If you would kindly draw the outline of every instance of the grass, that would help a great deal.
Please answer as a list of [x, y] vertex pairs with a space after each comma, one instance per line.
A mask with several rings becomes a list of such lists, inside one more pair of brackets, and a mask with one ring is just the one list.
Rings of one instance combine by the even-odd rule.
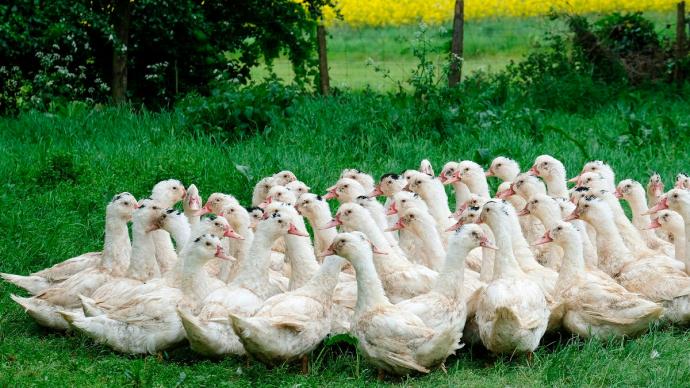
[[[674, 125], [687, 132], [687, 97], [657, 93], [638, 94], [580, 114], [553, 111], [538, 113], [531, 129], [499, 107], [488, 106], [470, 115], [480, 117], [480, 126], [456, 123], [443, 133], [415, 126], [415, 112], [405, 104], [385, 96], [351, 93], [329, 98], [302, 98], [291, 109], [289, 119], [275, 122], [267, 132], [230, 142], [188, 132], [179, 113], [130, 112], [127, 108], [101, 108], [90, 110], [76, 103], [56, 113], [28, 113], [16, 118], [0, 119], [0, 145], [4, 157], [0, 159], [1, 204], [5, 210], [0, 225], [6, 237], [0, 240], [0, 271], [25, 274], [87, 251], [99, 250], [103, 235], [103, 209], [114, 193], [128, 190], [139, 198], [146, 196], [155, 182], [171, 176], [198, 186], [204, 196], [216, 191], [232, 193], [247, 205], [253, 185], [260, 177], [288, 168], [317, 192], [323, 193], [345, 167], [357, 167], [375, 175], [417, 166], [422, 158], [430, 158], [437, 170], [447, 160], [475, 159], [486, 165], [493, 156], [501, 154], [516, 158], [525, 169], [538, 154], [549, 153], [563, 160], [571, 176], [589, 159], [605, 159], [615, 168], [619, 179], [629, 177], [644, 181], [654, 169], [670, 184], [673, 174], [687, 168], [687, 143], [670, 139], [661, 143], [623, 143], [620, 136], [627, 133], [632, 114], [647, 128]], [[351, 348], [340, 344], [318, 350], [311, 356], [311, 373], [300, 376], [297, 366], [289, 365], [271, 370], [254, 361], [248, 367], [242, 359], [205, 360], [184, 347], [165, 353], [163, 358], [124, 356], [79, 335], [55, 333], [38, 327], [7, 295], [16, 288], [0, 283], [0, 386], [86, 386], [124, 385], [139, 386], [215, 385], [236, 386], [360, 386], [376, 384], [375, 370], [358, 358]], [[522, 357], [493, 359], [480, 351], [463, 349], [447, 362], [448, 374], [439, 371], [423, 376], [387, 382], [407, 386], [564, 386], [568, 385], [683, 386], [690, 380], [690, 330], [662, 325], [636, 340], [608, 342], [581, 341], [559, 333], [545, 339], [530, 367]], [[243, 176], [234, 165], [250, 166], [250, 178]]]
[[[329, 71], [332, 86], [360, 90], [368, 87], [377, 90], [385, 91], [398, 88], [396, 84], [375, 71], [372, 64], [389, 70], [391, 78], [396, 81], [406, 79], [417, 64], [411, 49], [415, 34], [419, 30], [419, 26], [351, 28], [346, 26], [337, 26], [328, 30], [328, 49]], [[543, 17], [516, 19], [487, 19], [465, 21], [464, 58], [463, 70], [465, 75], [478, 70], [489, 71], [501, 70], [512, 61], [517, 61], [540, 41], [546, 31], [561, 30], [565, 28], [562, 23]], [[434, 49], [433, 61], [438, 65], [446, 62], [451, 40], [451, 22], [443, 25], [428, 26], [428, 36]], [[644, 15], [654, 21], [660, 30], [672, 32], [675, 27], [675, 13], [648, 12]], [[274, 62], [274, 70], [281, 79], [291, 79], [293, 75], [289, 61], [285, 58], [280, 58]], [[267, 74], [267, 70], [264, 66], [254, 69], [254, 75], [261, 77]]]

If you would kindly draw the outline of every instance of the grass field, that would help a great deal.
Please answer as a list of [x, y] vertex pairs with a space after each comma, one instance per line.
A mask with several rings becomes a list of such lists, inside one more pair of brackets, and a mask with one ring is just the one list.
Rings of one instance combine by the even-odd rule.
[[[375, 71], [372, 64], [389, 70], [391, 78], [395, 81], [402, 81], [407, 78], [417, 63], [412, 53], [412, 44], [420, 26], [350, 28], [346, 26], [330, 28], [327, 44], [328, 49], [329, 71], [332, 86], [340, 88], [362, 89], [369, 87], [375, 90], [389, 90], [398, 88], [396, 84]], [[541, 17], [519, 19], [487, 19], [465, 22], [464, 59], [463, 71], [465, 75], [478, 70], [491, 71], [501, 70], [511, 61], [517, 61], [531, 48], [541, 40], [545, 32], [566, 29], [562, 23]], [[427, 36], [435, 53], [432, 59], [440, 70], [447, 59], [451, 37], [451, 23], [427, 26]], [[667, 26], [673, 26], [675, 14], [649, 12], [644, 14], [655, 22], [659, 29], [671, 31]], [[293, 75], [289, 61], [285, 58], [280, 58], [274, 62], [274, 70], [278, 76], [284, 79], [291, 79]], [[268, 73], [264, 67], [255, 69], [254, 74], [260, 77]]]
[[[288, 168], [320, 194], [337, 178], [342, 167], [356, 167], [375, 175], [417, 166], [420, 159], [429, 158], [438, 169], [445, 161], [472, 158], [485, 164], [495, 155], [503, 154], [517, 159], [525, 169], [538, 154], [549, 153], [562, 160], [572, 176], [589, 158], [605, 159], [616, 169], [618, 179], [629, 177], [644, 181], [652, 170], [657, 170], [668, 184], [675, 173], [688, 168], [687, 143], [671, 140], [660, 143], [636, 143], [623, 141], [632, 115], [647, 128], [675, 125], [682, 131], [688, 131], [687, 98], [677, 94], [637, 93], [583, 114], [542, 112], [531, 130], [499, 108], [489, 107], [476, 113], [485, 125], [475, 128], [459, 122], [443, 134], [414, 126], [414, 112], [380, 95], [346, 94], [326, 99], [306, 98], [294, 104], [289, 119], [275, 123], [270, 131], [229, 143], [189, 134], [179, 113], [133, 113], [124, 108], [88, 110], [75, 105], [56, 114], [30, 113], [15, 119], [0, 119], [0, 180], [3, 186], [0, 197], [4, 213], [0, 220], [5, 236], [0, 242], [0, 272], [27, 273], [87, 251], [99, 250], [103, 235], [104, 207], [115, 192], [130, 191], [139, 199], [147, 195], [154, 182], [171, 176], [197, 185], [204, 196], [216, 191], [232, 193], [247, 205], [253, 185], [260, 177]], [[122, 356], [79, 335], [54, 333], [38, 327], [7, 295], [16, 289], [0, 283], [0, 386], [72, 386], [76, 385], [187, 386], [360, 386], [376, 384], [376, 371], [358, 358], [352, 348], [339, 345], [317, 350], [311, 357], [311, 372], [302, 376], [294, 364], [270, 370], [255, 361], [248, 365], [242, 359], [204, 360], [185, 347], [165, 353], [164, 358]], [[690, 330], [662, 325], [640, 339], [608, 343], [584, 342], [564, 334], [546, 337], [531, 367], [521, 357], [494, 359], [479, 351], [464, 349], [447, 361], [448, 373], [437, 371], [425, 376], [388, 382], [409, 386], [573, 386], [685, 386], [690, 380]], [[237, 171], [235, 164], [250, 166], [251, 181]]]

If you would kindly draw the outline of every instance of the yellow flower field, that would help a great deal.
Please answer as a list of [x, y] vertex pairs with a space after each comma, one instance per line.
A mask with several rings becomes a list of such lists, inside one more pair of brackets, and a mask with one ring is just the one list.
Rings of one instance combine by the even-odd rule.
[[[663, 11], [672, 9], [678, 0], [465, 0], [465, 16], [467, 20], [506, 16], [519, 17], [544, 15], [552, 10], [565, 11], [582, 14], [587, 13], [621, 11]], [[327, 19], [332, 23], [343, 23], [353, 26], [373, 26], [396, 25], [416, 23], [422, 20], [430, 24], [445, 22], [452, 18], [455, 0], [337, 0], [344, 21], [336, 21], [332, 11], [327, 11]]]

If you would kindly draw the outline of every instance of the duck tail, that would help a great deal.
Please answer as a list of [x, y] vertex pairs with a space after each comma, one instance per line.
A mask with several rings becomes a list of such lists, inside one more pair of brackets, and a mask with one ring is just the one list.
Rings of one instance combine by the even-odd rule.
[[33, 295], [39, 294], [51, 286], [51, 282], [44, 278], [39, 276], [29, 275], [31, 276], [26, 276], [4, 273], [0, 273], [0, 277], [7, 282], [25, 290]]

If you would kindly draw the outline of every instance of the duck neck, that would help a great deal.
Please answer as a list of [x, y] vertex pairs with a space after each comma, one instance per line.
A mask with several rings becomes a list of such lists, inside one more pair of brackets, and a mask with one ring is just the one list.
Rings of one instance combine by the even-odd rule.
[[580, 235], [580, 239], [582, 244], [585, 263], [588, 268], [598, 268], [598, 259], [596, 247], [592, 243], [589, 236], [586, 231], [587, 225], [586, 221], [580, 220], [572, 221], [573, 225], [577, 228]]
[[332, 298], [334, 290], [338, 282], [341, 268], [345, 261], [345, 260], [338, 256], [328, 256], [315, 274], [302, 288], [303, 290], [307, 291], [310, 295], [323, 304], [326, 304], [330, 302]]
[[557, 281], [557, 288], [561, 289], [578, 276], [584, 272], [585, 268], [585, 264], [581, 242], [576, 239], [562, 242], [560, 245], [563, 251], [563, 258]]
[[353, 227], [347, 227], [351, 230], [357, 230], [363, 232], [372, 243], [372, 244], [387, 253], [385, 255], [377, 254], [374, 257], [374, 262], [379, 275], [387, 274], [392, 271], [410, 264], [409, 260], [406, 258], [398, 255], [392, 248], [383, 234], [383, 232], [377, 227], [371, 219], [364, 221]]
[[195, 215], [193, 214], [197, 212], [194, 210], [188, 209], [184, 209], [184, 213], [187, 218], [189, 223], [192, 228], [200, 222], [200, 217], [199, 215]]
[[[480, 280], [485, 283], [490, 282], [493, 278], [493, 270], [496, 251], [492, 249], [482, 248], [482, 259], [480, 271]], [[496, 240], [490, 227], [485, 224], [480, 224], [484, 232], [492, 241], [496, 241]]]
[[609, 215], [604, 214], [604, 216], [590, 224], [595, 228], [596, 232], [597, 250], [599, 262], [599, 267], [610, 276], [616, 276], [622, 269], [626, 265], [633, 261], [632, 254], [625, 245], [622, 238], [613, 221]]
[[[286, 246], [286, 256], [291, 265], [291, 270], [289, 282], [289, 290], [293, 290], [301, 287], [307, 283], [319, 270], [319, 265], [315, 256], [313, 247], [309, 238], [300, 236], [290, 235], [285, 236]], [[304, 221], [302, 217], [297, 217], [294, 222], [298, 229], [305, 230]]]
[[322, 227], [328, 223], [331, 219], [331, 215], [327, 206], [324, 206], [311, 213], [308, 219], [312, 227], [314, 234], [314, 241], [315, 251], [318, 253], [325, 251], [336, 236], [337, 232], [335, 228], [322, 229]]
[[235, 225], [235, 231], [239, 234], [244, 238], [243, 240], [237, 239], [230, 239], [230, 252], [236, 259], [238, 263], [244, 261], [252, 244], [254, 238], [254, 234], [250, 226], [250, 223], [247, 221]]
[[471, 193], [468, 187], [463, 181], [457, 181], [452, 184], [454, 190], [455, 198], [455, 206], [456, 211], [471, 197]]
[[632, 190], [632, 192], [628, 199], [628, 202], [631, 209], [632, 213], [633, 224], [638, 228], [642, 229], [647, 227], [651, 220], [650, 216], [642, 214], [648, 211], [647, 203], [644, 197], [644, 193], [640, 190]]
[[170, 229], [169, 233], [175, 241], [175, 250], [178, 255], [183, 251], [186, 245], [189, 241], [191, 233], [190, 227], [188, 223], [177, 223]]
[[543, 225], [545, 230], [549, 230], [556, 226], [561, 217], [560, 216], [560, 209], [552, 209], [550, 205], [541, 211], [535, 212], [534, 215]]
[[482, 175], [478, 175], [472, 176], [472, 178], [466, 181], [467, 186], [472, 193], [479, 195], [485, 198], [490, 198], [488, 187], [488, 183], [483, 173]]
[[160, 270], [156, 258], [156, 246], [154, 241], [153, 232], [146, 232], [145, 227], [136, 223], [132, 227], [133, 243], [131, 257], [129, 266], [126, 275], [127, 277], [142, 281], [151, 280], [149, 279], [160, 277]]
[[451, 245], [446, 256], [442, 271], [440, 271], [438, 279], [433, 288], [436, 291], [452, 300], [458, 301], [461, 300], [464, 281], [465, 261], [467, 256], [474, 247], [461, 243]]
[[560, 172], [553, 172], [544, 178], [547, 188], [547, 194], [552, 197], [570, 198], [569, 197], [565, 175]]
[[514, 252], [514, 256], [522, 269], [527, 271], [541, 267], [541, 266], [536, 260], [529, 246], [522, 233], [518, 217], [514, 213], [507, 216], [508, 225], [506, 230], [509, 232], [509, 237], [511, 240], [511, 246]]
[[443, 225], [448, 222], [451, 213], [448, 207], [448, 202], [446, 193], [442, 186], [438, 187], [433, 184], [433, 189], [428, 193], [424, 190], [420, 195], [427, 205], [430, 214], [431, 214], [438, 224]]
[[107, 217], [105, 223], [105, 234], [103, 251], [100, 266], [115, 276], [120, 276], [124, 275], [128, 267], [132, 249], [126, 220], [119, 217], [114, 216], [112, 217]]
[[245, 259], [240, 262], [240, 266], [237, 275], [231, 284], [244, 287], [250, 289], [255, 292], [260, 292], [268, 285], [269, 279], [269, 270], [271, 258], [271, 248], [273, 244], [277, 239], [278, 235], [263, 228], [261, 228], [261, 222], [257, 227], [257, 231]]
[[420, 228], [414, 228], [413, 231], [418, 237], [421, 243], [423, 252], [425, 252], [429, 262], [426, 264], [433, 270], [438, 271], [443, 267], [446, 259], [446, 253], [437, 230], [436, 230], [435, 225], [426, 225], [426, 223]]
[[203, 260], [193, 256], [189, 257], [182, 257], [181, 259], [183, 263], [178, 287], [182, 290], [183, 294], [195, 303], [201, 303], [212, 290], [210, 289], [211, 279], [206, 270], [202, 269], [208, 260]]
[[604, 193], [604, 199], [611, 209], [614, 215], [615, 225], [618, 229], [624, 241], [630, 249], [637, 253], [649, 252], [648, 248], [643, 240], [639, 231], [630, 221], [626, 215], [618, 199], [613, 195], [609, 193]]
[[390, 301], [385, 295], [381, 281], [377, 275], [377, 272], [373, 262], [372, 252], [367, 248], [358, 257], [351, 261], [354, 268], [357, 282], [357, 299], [355, 309], [355, 314], [360, 315], [371, 309], [381, 306], [386, 306], [390, 305]]
[[507, 226], [503, 223], [498, 223], [498, 225], [491, 225], [492, 230], [495, 237], [498, 249], [495, 255], [494, 261], [493, 280], [504, 278], [516, 278], [523, 277], [524, 273], [520, 267], [513, 253], [511, 234]]
[[175, 263], [177, 262], [177, 255], [169, 233], [164, 230], [155, 230], [149, 233], [152, 237], [155, 245], [155, 257], [161, 273], [164, 273], [175, 267]]

